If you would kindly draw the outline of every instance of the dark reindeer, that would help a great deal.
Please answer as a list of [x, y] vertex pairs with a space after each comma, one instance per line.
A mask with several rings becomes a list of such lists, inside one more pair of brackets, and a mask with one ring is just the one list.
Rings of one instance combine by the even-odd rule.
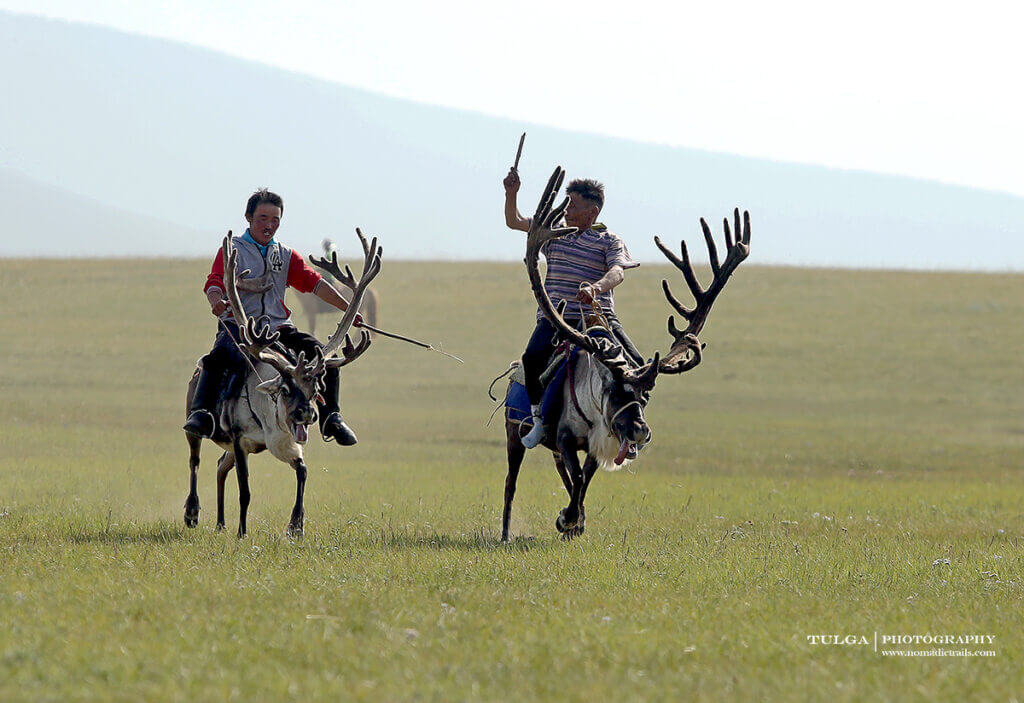
[[[555, 528], [568, 539], [585, 532], [584, 500], [591, 480], [599, 467], [613, 470], [627, 463], [630, 448], [640, 452], [651, 437], [644, 411], [658, 375], [675, 375], [691, 370], [701, 362], [703, 345], [698, 338], [713, 304], [737, 266], [749, 255], [750, 231], [749, 213], [743, 212], [742, 235], [739, 209], [735, 210], [735, 241], [726, 218], [724, 227], [727, 250], [725, 262], [720, 264], [713, 236], [703, 218], [701, 222], [714, 278], [707, 290], [701, 287], [691, 265], [685, 241], [681, 242], [681, 257], [674, 254], [655, 236], [655, 244], [681, 272], [697, 303], [693, 309], [686, 308], [672, 293], [666, 280], [661, 283], [670, 306], [689, 323], [683, 331], [676, 328], [673, 315], [668, 317], [668, 330], [674, 341], [664, 359], [656, 351], [651, 362], [636, 368], [619, 346], [606, 336], [581, 333], [563, 319], [564, 302], [557, 311], [545, 291], [538, 267], [539, 253], [544, 242], [575, 232], [575, 228], [557, 227], [569, 202], [567, 197], [558, 207], [552, 207], [565, 175], [558, 166], [547, 183], [528, 232], [525, 262], [533, 292], [545, 317], [559, 330], [562, 338], [580, 350], [570, 375], [572, 380], [563, 385], [560, 417], [550, 429], [543, 445], [553, 451], [556, 469], [569, 496], [569, 503], [558, 515]], [[520, 422], [512, 418], [510, 408], [506, 408], [508, 474], [505, 485], [501, 540], [509, 541], [509, 523], [518, 474], [526, 451], [520, 440]], [[587, 454], [581, 467], [578, 454], [581, 450]]]
[[[218, 463], [217, 480], [217, 529], [224, 529], [224, 490], [226, 478], [233, 467], [237, 467], [240, 509], [238, 535], [243, 538], [247, 534], [246, 519], [250, 499], [248, 455], [268, 450], [278, 459], [294, 468], [297, 482], [296, 498], [287, 529], [289, 536], [302, 536], [304, 528], [304, 492], [307, 470], [303, 457], [303, 447], [308, 437], [307, 427], [316, 419], [316, 398], [322, 388], [325, 368], [346, 366], [360, 356], [370, 345], [369, 333], [362, 330], [358, 344], [354, 344], [348, 334], [367, 286], [381, 270], [380, 251], [375, 237], [369, 245], [357, 228], [365, 256], [362, 276], [357, 282], [346, 267], [353, 292], [349, 307], [333, 335], [316, 358], [307, 360], [301, 352], [294, 364], [282, 353], [272, 348], [279, 335], [246, 315], [238, 293], [239, 287], [259, 285], [258, 279], [244, 278], [249, 271], [237, 272], [237, 254], [231, 243], [230, 233], [224, 240], [225, 286], [230, 307], [240, 333], [239, 346], [251, 360], [239, 398], [226, 399], [219, 409], [219, 423], [213, 439], [224, 451]], [[202, 439], [186, 432], [190, 450], [190, 492], [186, 500], [184, 520], [188, 528], [197, 526], [200, 508], [196, 485]], [[193, 375], [186, 402], [188, 408], [195, 389], [196, 379]], [[342, 357], [332, 357], [339, 351]]]

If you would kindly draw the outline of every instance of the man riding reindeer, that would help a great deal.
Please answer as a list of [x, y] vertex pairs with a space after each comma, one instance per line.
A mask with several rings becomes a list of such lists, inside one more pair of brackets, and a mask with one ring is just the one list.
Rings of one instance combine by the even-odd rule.
[[[294, 353], [303, 353], [306, 359], [313, 359], [321, 345], [315, 337], [300, 331], [291, 323], [290, 312], [284, 301], [286, 287], [290, 286], [301, 292], [310, 292], [341, 311], [347, 311], [348, 303], [328, 281], [308, 266], [299, 254], [274, 240], [283, 214], [283, 198], [264, 188], [253, 193], [246, 202], [245, 217], [250, 226], [242, 236], [232, 237], [232, 244], [238, 255], [240, 271], [248, 269], [252, 277], [239, 280], [238, 290], [246, 315], [267, 321], [268, 331], [280, 334], [278, 342]], [[238, 346], [242, 339], [225, 297], [226, 289], [223, 277], [225, 264], [223, 251], [218, 251], [204, 288], [212, 312], [220, 320], [213, 350], [202, 359], [202, 369], [184, 428], [186, 432], [204, 438], [212, 438], [216, 431], [216, 407], [219, 400], [233, 397], [244, 378], [245, 358]], [[318, 406], [321, 435], [325, 441], [335, 440], [342, 446], [355, 445], [357, 437], [343, 420], [339, 408], [339, 373], [337, 368], [327, 368], [322, 399]], [[361, 316], [356, 314], [355, 326], [362, 324]]]
[[[593, 179], [577, 179], [570, 182], [566, 189], [569, 202], [564, 214], [564, 225], [578, 229], [575, 233], [546, 242], [541, 251], [547, 261], [547, 271], [544, 286], [554, 305], [566, 301], [564, 319], [571, 324], [579, 324], [585, 305], [599, 306], [614, 335], [634, 364], [641, 365], [644, 360], [626, 334], [614, 311], [613, 289], [624, 281], [624, 271], [639, 266], [631, 257], [621, 238], [596, 221], [604, 203], [604, 186]], [[532, 448], [543, 442], [546, 432], [542, 409], [543, 386], [540, 379], [553, 355], [556, 329], [538, 307], [536, 326], [522, 357], [525, 386], [531, 408], [533, 428], [522, 438], [523, 447]], [[506, 225], [511, 229], [529, 233], [533, 219], [521, 216], [517, 206], [517, 194], [521, 184], [517, 169], [513, 166], [504, 180]]]

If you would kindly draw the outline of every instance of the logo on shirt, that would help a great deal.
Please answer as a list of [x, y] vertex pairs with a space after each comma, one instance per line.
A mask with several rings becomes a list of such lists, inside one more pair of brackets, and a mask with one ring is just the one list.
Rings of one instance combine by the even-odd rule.
[[273, 249], [270, 255], [270, 265], [274, 272], [278, 272], [282, 270], [284, 265], [280, 253], [279, 249]]

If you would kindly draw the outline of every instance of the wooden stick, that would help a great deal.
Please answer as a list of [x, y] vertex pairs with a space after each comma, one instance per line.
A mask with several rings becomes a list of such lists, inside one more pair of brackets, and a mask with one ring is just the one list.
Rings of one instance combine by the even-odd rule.
[[524, 144], [526, 133], [524, 132], [521, 136], [518, 147], [513, 169], [517, 171]]

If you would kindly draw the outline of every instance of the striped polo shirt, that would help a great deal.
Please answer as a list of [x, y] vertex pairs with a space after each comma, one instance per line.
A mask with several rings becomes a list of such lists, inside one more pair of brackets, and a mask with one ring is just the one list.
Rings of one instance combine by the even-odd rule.
[[[627, 270], [639, 266], [631, 257], [622, 239], [600, 223], [596, 223], [590, 229], [547, 241], [540, 250], [547, 260], [547, 271], [544, 283], [545, 289], [555, 307], [562, 300], [568, 301], [564, 316], [566, 320], [578, 320], [580, 316], [580, 307], [576, 297], [581, 283], [594, 283], [604, 276], [610, 268], [617, 265]], [[614, 300], [612, 290], [599, 294], [598, 299], [606, 311], [614, 312]], [[538, 320], [543, 316], [538, 307]]]

